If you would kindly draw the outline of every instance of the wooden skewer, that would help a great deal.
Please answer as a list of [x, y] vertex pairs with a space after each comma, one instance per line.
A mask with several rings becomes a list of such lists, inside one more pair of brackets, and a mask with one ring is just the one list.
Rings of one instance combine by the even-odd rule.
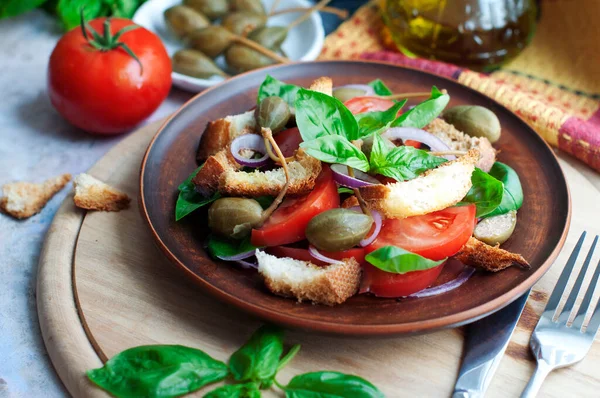
[[274, 0], [274, 1], [268, 14], [268, 17], [275, 15], [275, 11], [279, 4], [280, 0]]
[[322, 0], [314, 6], [308, 9], [307, 10], [304, 14], [294, 21], [289, 24], [287, 28], [288, 31], [308, 19], [313, 12], [318, 11], [325, 7], [331, 0]]

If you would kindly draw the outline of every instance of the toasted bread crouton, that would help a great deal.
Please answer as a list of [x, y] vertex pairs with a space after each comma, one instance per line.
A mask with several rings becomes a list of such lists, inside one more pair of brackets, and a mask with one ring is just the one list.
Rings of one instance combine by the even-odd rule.
[[331, 78], [329, 77], [321, 77], [317, 79], [310, 85], [309, 89], [313, 91], [315, 91], [331, 96], [334, 94], [332, 93], [333, 87], [333, 83]]
[[387, 218], [404, 218], [412, 216], [421, 215], [444, 209], [457, 203], [464, 197], [472, 186], [471, 175], [479, 157], [478, 150], [472, 149], [465, 155], [453, 161], [446, 162], [434, 169], [429, 170], [412, 180], [383, 185], [371, 185], [360, 188], [360, 192], [369, 207], [379, 211]]
[[246, 134], [253, 133], [257, 128], [253, 110], [241, 114], [230, 116], [209, 122], [201, 138], [196, 158], [198, 163], [202, 163], [210, 156], [214, 155], [226, 147], [237, 137]]
[[75, 178], [74, 183], [75, 191], [74, 202], [77, 207], [90, 210], [109, 211], [119, 211], [128, 207], [131, 199], [124, 193], [87, 174], [83, 173]]
[[465, 264], [488, 271], [495, 272], [499, 271], [516, 264], [525, 269], [530, 269], [530, 265], [521, 255], [512, 253], [499, 248], [499, 245], [491, 246], [484, 243], [473, 237], [472, 236], [459, 252], [454, 257]]
[[269, 290], [278, 295], [295, 298], [300, 302], [307, 300], [317, 304], [323, 304], [331, 306], [342, 303], [357, 292], [360, 284], [361, 274], [361, 268], [357, 261], [353, 258], [346, 259], [337, 264], [332, 264], [324, 267], [315, 265], [310, 262], [302, 261], [289, 258], [278, 258], [257, 249], [256, 255], [258, 262], [259, 272], [264, 278], [265, 284]]
[[[255, 197], [267, 195], [272, 196], [276, 196], [283, 188], [286, 182], [286, 177], [283, 168], [280, 167], [272, 170], [248, 172], [234, 170], [230, 168], [223, 173], [219, 182], [219, 191], [229, 196], [242, 196]], [[300, 195], [309, 193], [315, 187], [315, 182], [322, 169], [320, 161], [308, 155], [303, 150], [298, 150], [295, 156], [295, 160], [288, 163], [288, 167], [290, 175], [290, 183], [287, 192], [290, 195]]]
[[496, 159], [496, 152], [489, 140], [484, 137], [472, 137], [458, 130], [452, 125], [437, 117], [424, 129], [434, 135], [441, 140], [453, 150], [460, 151], [467, 151], [471, 149], [477, 149], [480, 154], [480, 158], [475, 166], [487, 172], [491, 169]]
[[192, 180], [192, 182], [195, 186], [196, 191], [202, 195], [208, 197], [218, 190], [220, 178], [226, 170], [238, 170], [242, 167], [235, 159], [231, 153], [230, 149], [228, 147], [209, 157], [201, 168], [197, 173]]
[[0, 198], [0, 210], [16, 218], [21, 219], [30, 217], [40, 211], [52, 197], [66, 185], [71, 179], [71, 174], [65, 174], [49, 179], [42, 183], [16, 182], [3, 185], [3, 197]]

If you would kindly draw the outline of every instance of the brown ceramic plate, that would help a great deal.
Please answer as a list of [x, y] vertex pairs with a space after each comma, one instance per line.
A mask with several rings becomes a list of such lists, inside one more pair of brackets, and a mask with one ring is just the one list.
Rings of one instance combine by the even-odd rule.
[[[549, 269], [564, 243], [570, 219], [570, 199], [564, 176], [551, 149], [534, 131], [517, 116], [491, 99], [454, 81], [420, 71], [386, 64], [361, 62], [332, 61], [295, 64], [276, 66], [243, 74], [198, 95], [186, 104], [165, 123], [149, 146], [141, 167], [141, 209], [160, 248], [187, 276], [218, 298], [267, 320], [293, 327], [349, 335], [378, 335], [415, 333], [455, 326], [474, 321], [507, 305], [526, 291]], [[380, 77], [395, 92], [429, 91], [432, 85], [449, 90], [452, 105], [467, 104], [482, 105], [494, 111], [502, 123], [502, 137], [495, 146], [500, 150], [499, 160], [508, 164], [519, 173], [524, 192], [524, 202], [514, 234], [502, 247], [523, 255], [533, 265], [530, 271], [513, 268], [497, 273], [478, 273], [458, 289], [436, 297], [401, 300], [376, 298], [370, 295], [357, 295], [341, 305], [330, 307], [297, 302], [276, 296], [268, 292], [256, 272], [214, 260], [203, 250], [203, 239], [207, 232], [206, 223], [202, 215], [192, 215], [175, 223], [174, 214], [178, 186], [196, 167], [195, 154], [200, 137], [208, 121], [245, 111], [255, 105], [257, 89], [267, 73], [283, 81], [307, 87], [316, 77], [331, 76], [335, 85], [365, 83]]]

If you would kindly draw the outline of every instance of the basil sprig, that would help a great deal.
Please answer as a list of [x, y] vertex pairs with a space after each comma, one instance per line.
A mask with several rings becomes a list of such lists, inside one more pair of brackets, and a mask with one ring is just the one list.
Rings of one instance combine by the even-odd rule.
[[377, 79], [375, 80], [370, 82], [367, 84], [373, 88], [376, 95], [381, 96], [385, 96], [392, 95], [392, 91], [387, 87], [381, 79]]
[[337, 135], [330, 135], [317, 138], [310, 141], [304, 142], [300, 145], [309, 155], [327, 163], [337, 163], [346, 165], [365, 172], [369, 171], [369, 163], [365, 154], [347, 139]]
[[235, 256], [235, 255], [248, 252], [255, 249], [260, 248], [251, 244], [249, 237], [241, 240], [236, 240], [224, 238], [214, 234], [209, 234], [207, 241], [207, 249], [210, 254], [218, 258]]
[[295, 376], [286, 387], [275, 380], [276, 374], [298, 353], [300, 346], [295, 344], [283, 358], [283, 329], [265, 324], [257, 330], [244, 345], [231, 356], [228, 365], [211, 357], [203, 351], [178, 345], [164, 345], [142, 346], [129, 349], [114, 356], [101, 368], [91, 370], [87, 372], [88, 378], [97, 385], [117, 397], [140, 397], [171, 398], [195, 391], [206, 385], [223, 380], [229, 376], [232, 383], [219, 387], [205, 395], [204, 398], [259, 398], [261, 394], [260, 389], [267, 389], [275, 385], [283, 390], [288, 398], [382, 398], [383, 394], [373, 385], [360, 377], [331, 371], [313, 372]]
[[384, 246], [368, 254], [365, 258], [369, 263], [386, 272], [398, 274], [403, 274], [408, 272], [425, 270], [433, 268], [443, 263], [446, 259], [437, 261], [431, 260], [396, 246]]
[[444, 109], [447, 105], [450, 99], [449, 95], [441, 92], [437, 87], [433, 86], [432, 89], [430, 98], [418, 104], [398, 117], [391, 125], [393, 127], [408, 127], [423, 128], [437, 117]]
[[183, 182], [178, 186], [179, 194], [175, 208], [175, 218], [177, 222], [199, 208], [211, 203], [220, 198], [220, 194], [217, 192], [207, 199], [196, 191], [192, 180], [198, 172], [204, 165], [201, 165]]
[[268, 97], [275, 96], [281, 97], [285, 101], [287, 102], [290, 107], [294, 107], [297, 93], [301, 88], [301, 87], [291, 84], [287, 84], [274, 78], [268, 74], [259, 88], [258, 92], [257, 101], [258, 105], [264, 99]]
[[94, 383], [105, 390], [118, 397], [173, 397], [189, 393], [209, 384], [225, 379], [230, 372], [226, 364], [211, 357], [202, 351], [192, 348], [176, 345], [152, 345], [132, 348], [124, 351], [114, 356], [101, 368], [87, 371], [88, 378]]
[[393, 178], [399, 181], [414, 179], [420, 174], [427, 170], [437, 167], [446, 161], [444, 158], [434, 156], [425, 151], [409, 146], [404, 146], [389, 148], [378, 134], [373, 135], [373, 143], [369, 160], [371, 172]]
[[521, 207], [524, 199], [523, 192], [519, 177], [515, 170], [503, 163], [499, 162], [495, 162], [489, 173], [490, 175], [503, 183], [503, 194], [501, 203], [493, 211], [488, 214], [488, 216], [492, 216], [501, 215], [513, 210], [519, 210]]
[[359, 137], [365, 137], [373, 133], [377, 133], [390, 127], [391, 123], [396, 120], [396, 116], [402, 107], [406, 104], [407, 100], [394, 103], [396, 104], [384, 111], [380, 111], [366, 112], [355, 115], [355, 118], [358, 124], [359, 132]]
[[503, 199], [503, 192], [504, 188], [502, 183], [494, 177], [478, 168], [475, 168], [471, 176], [472, 186], [466, 196], [461, 202], [461, 204], [468, 203], [476, 204], [476, 217], [483, 217], [491, 213], [499, 206]]

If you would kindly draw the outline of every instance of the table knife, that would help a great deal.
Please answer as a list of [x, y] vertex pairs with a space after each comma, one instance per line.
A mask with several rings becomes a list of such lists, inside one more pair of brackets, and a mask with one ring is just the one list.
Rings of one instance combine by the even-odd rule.
[[503, 309], [466, 327], [465, 352], [452, 398], [478, 398], [483, 397], [501, 360], [526, 303], [531, 289], [521, 297]]

